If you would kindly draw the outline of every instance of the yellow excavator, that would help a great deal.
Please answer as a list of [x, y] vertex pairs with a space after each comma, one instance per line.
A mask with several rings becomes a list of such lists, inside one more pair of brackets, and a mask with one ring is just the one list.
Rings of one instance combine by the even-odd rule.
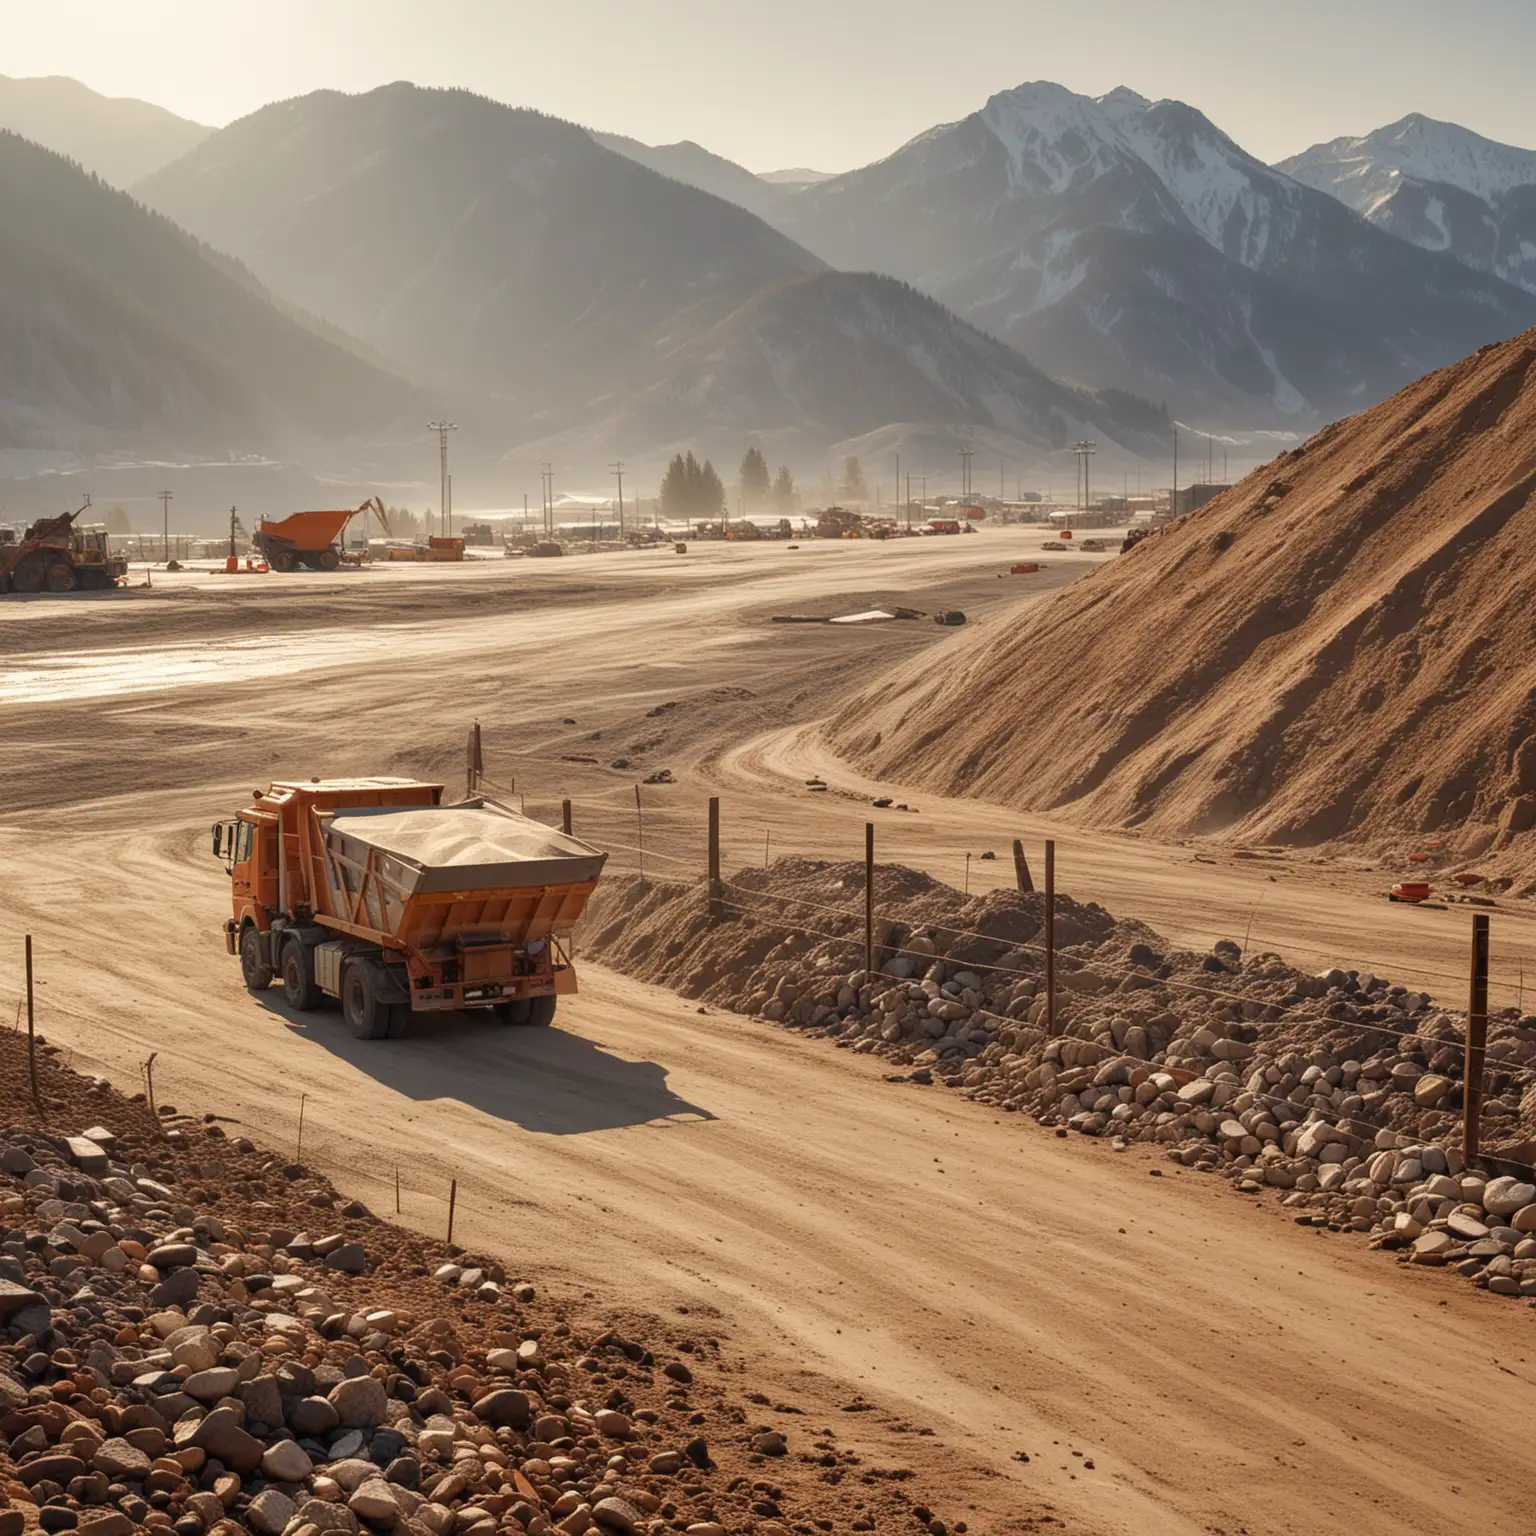
[[70, 593], [76, 590], [108, 589], [127, 577], [127, 556], [113, 552], [105, 528], [76, 526], [78, 517], [91, 506], [89, 500], [74, 512], [37, 520], [18, 539], [12, 530], [0, 528], [0, 594]]

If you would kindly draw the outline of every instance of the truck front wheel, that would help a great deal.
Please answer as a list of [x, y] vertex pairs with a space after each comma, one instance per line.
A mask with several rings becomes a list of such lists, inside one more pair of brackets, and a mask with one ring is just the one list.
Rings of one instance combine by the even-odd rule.
[[344, 1018], [352, 1034], [359, 1039], [383, 1039], [389, 1035], [394, 1010], [381, 1001], [379, 995], [381, 979], [375, 967], [365, 961], [355, 961], [348, 968], [342, 984], [342, 1001]]
[[248, 925], [242, 933], [239, 950], [242, 974], [245, 986], [252, 992], [265, 991], [273, 980], [273, 970], [265, 960], [262, 936], [254, 926]]

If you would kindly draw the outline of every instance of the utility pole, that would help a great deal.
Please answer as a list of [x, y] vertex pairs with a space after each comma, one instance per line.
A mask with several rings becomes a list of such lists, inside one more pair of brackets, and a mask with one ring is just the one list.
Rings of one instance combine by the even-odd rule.
[[901, 495], [901, 477], [900, 456], [899, 451], [895, 453], [895, 488], [894, 495], [897, 500]]
[[445, 535], [451, 533], [451, 522], [448, 510], [449, 500], [448, 453], [448, 433], [457, 429], [457, 424], [441, 420], [428, 423], [428, 429], [438, 433], [440, 452], [440, 514]]
[[541, 478], [544, 532], [546, 539], [553, 538], [552, 464], [544, 461], [541, 465]]
[[1006, 499], [1005, 483], [1006, 463], [1005, 459], [1000, 458], [1000, 479], [999, 500], [1000, 506]]
[[906, 476], [905, 494], [906, 506], [906, 524], [907, 530], [910, 534], [912, 522], [911, 475], [909, 470]]
[[618, 518], [619, 536], [621, 543], [624, 535], [623, 460], [614, 462], [610, 467], [617, 478], [618, 486]]
[[1175, 423], [1173, 430], [1173, 484], [1170, 508], [1170, 516], [1177, 516], [1178, 475], [1178, 429]]
[[1074, 446], [1074, 451], [1077, 455], [1081, 466], [1081, 482], [1082, 508], [1085, 513], [1089, 510], [1090, 496], [1090, 458], [1096, 451], [1096, 440], [1081, 440]]
[[961, 498], [963, 502], [969, 502], [971, 494], [971, 461], [973, 454], [973, 450], [965, 448], [958, 451], [961, 462]]
[[157, 494], [162, 503], [163, 523], [163, 559], [165, 563], [169, 563], [170, 555], [168, 524], [168, 506], [174, 495], [170, 491], [164, 490]]

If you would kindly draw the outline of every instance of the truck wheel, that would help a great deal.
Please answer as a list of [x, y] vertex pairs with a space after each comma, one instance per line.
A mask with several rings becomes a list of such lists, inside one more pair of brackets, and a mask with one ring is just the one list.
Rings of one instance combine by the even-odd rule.
[[339, 552], [333, 547], [328, 547], [316, 553], [313, 563], [316, 568], [327, 571], [333, 571], [339, 568], [340, 562]]
[[47, 566], [46, 579], [48, 590], [53, 593], [66, 593], [74, 591], [78, 584], [76, 573], [72, 565], [68, 561], [58, 560]]
[[506, 1025], [519, 1026], [525, 1025], [529, 1022], [530, 1000], [526, 998], [515, 998], [494, 1005], [491, 1011], [499, 1022]]
[[388, 1036], [391, 1010], [380, 1002], [378, 994], [378, 978], [374, 967], [364, 961], [356, 961], [348, 969], [342, 982], [342, 1000], [344, 1017], [352, 1034], [359, 1039], [382, 1039]]
[[253, 926], [247, 926], [241, 936], [239, 953], [244, 984], [252, 992], [265, 991], [273, 980], [273, 970], [263, 957], [262, 934]]
[[269, 562], [272, 570], [283, 573], [292, 572], [298, 568], [298, 558], [296, 552], [289, 550], [278, 550], [271, 555]]
[[12, 588], [15, 592], [23, 594], [34, 594], [42, 591], [46, 581], [46, 571], [42, 560], [34, 556], [22, 561], [11, 574], [10, 580]]
[[308, 1012], [319, 1007], [323, 996], [315, 980], [313, 954], [305, 944], [291, 940], [285, 947], [282, 959], [282, 980], [285, 999], [294, 1010]]
[[534, 1027], [549, 1027], [553, 1022], [556, 1013], [557, 997], [553, 994], [534, 997], [529, 1000], [529, 1014], [527, 1022]]

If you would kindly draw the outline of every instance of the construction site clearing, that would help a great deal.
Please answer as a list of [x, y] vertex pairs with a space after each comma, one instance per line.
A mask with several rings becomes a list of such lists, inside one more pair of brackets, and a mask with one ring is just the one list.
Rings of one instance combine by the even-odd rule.
[[[54, 1336], [21, 1304], [5, 1337], [18, 1398], [7, 1495], [23, 1529], [239, 1528], [453, 1531], [933, 1532], [1464, 1531], [1470, 1521], [1519, 1528], [1536, 1457], [1508, 1427], [1531, 1408], [1523, 1150], [1529, 1046], [1521, 964], [1536, 953], [1526, 903], [1491, 892], [1486, 1175], [1455, 1166], [1471, 908], [1386, 901], [1393, 880], [1459, 891], [1446, 850], [1292, 850], [1117, 835], [868, 776], [827, 749], [820, 722], [891, 664], [947, 675], [968, 638], [1116, 556], [1037, 556], [1029, 529], [984, 525], [970, 538], [693, 542], [687, 559], [422, 563], [377, 579], [310, 571], [230, 583], [214, 570], [161, 574], [131, 602], [0, 607], [2, 973], [19, 1006], [23, 938], [32, 936], [37, 1027], [56, 1050], [35, 1113], [18, 1036], [4, 1046], [5, 1142], [36, 1165], [16, 1183], [11, 1282], [42, 1297]], [[546, 1029], [453, 1010], [359, 1041], [340, 1012], [248, 987], [222, 933], [234, 889], [210, 835], [279, 786], [382, 776], [427, 786], [465, 784], [464, 722], [481, 722], [489, 795], [552, 829], [570, 801], [573, 837], [608, 857], [589, 919], [572, 934], [581, 983]], [[1040, 893], [1017, 895], [1010, 839], [1055, 846], [1061, 1033], [1040, 1028]], [[851, 614], [904, 607], [972, 622], [774, 626], [775, 612]], [[862, 850], [877, 819], [879, 955], [865, 966]], [[743, 908], [711, 923], [706, 859], [709, 798], [720, 799], [721, 903]], [[143, 1479], [95, 1459], [118, 1439], [148, 1458]], [[155, 1117], [63, 1065], [157, 1095]], [[368, 1397], [374, 1423], [343, 1424], [337, 1398]], [[1425, 1410], [1454, 1393], [1454, 1440]], [[327, 1260], [356, 1245], [361, 1274]]]

